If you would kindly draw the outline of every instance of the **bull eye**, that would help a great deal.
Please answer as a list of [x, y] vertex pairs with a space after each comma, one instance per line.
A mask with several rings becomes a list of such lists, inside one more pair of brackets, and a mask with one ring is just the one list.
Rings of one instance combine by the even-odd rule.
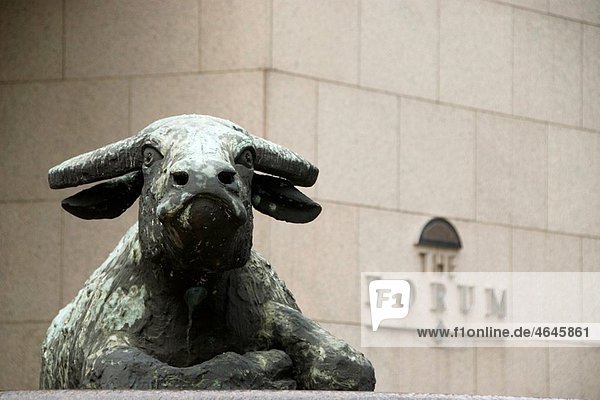
[[144, 166], [148, 167], [152, 165], [155, 161], [163, 158], [161, 154], [154, 148], [149, 146], [146, 146], [143, 150], [143, 160]]
[[254, 155], [251, 149], [245, 149], [236, 159], [235, 163], [240, 164], [248, 168], [253, 168], [254, 160]]

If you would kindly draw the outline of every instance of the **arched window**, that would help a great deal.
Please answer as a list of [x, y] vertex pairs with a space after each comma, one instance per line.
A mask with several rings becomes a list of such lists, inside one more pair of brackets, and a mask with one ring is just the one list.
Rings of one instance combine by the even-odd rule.
[[454, 249], [458, 249], [462, 248], [461, 240], [455, 228], [445, 218], [437, 217], [431, 220], [424, 226], [419, 239], [418, 245], [430, 246], [442, 248]]

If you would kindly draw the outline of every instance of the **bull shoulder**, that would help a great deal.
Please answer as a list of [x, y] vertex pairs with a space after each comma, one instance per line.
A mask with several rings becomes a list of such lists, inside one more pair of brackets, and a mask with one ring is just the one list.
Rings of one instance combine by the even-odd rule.
[[143, 285], [132, 285], [125, 289], [116, 287], [116, 282], [123, 280], [123, 276], [128, 274], [140, 260], [140, 251], [136, 224], [130, 228], [107, 259], [89, 278], [73, 300], [63, 308], [51, 323], [42, 346], [42, 363], [41, 386], [45, 388], [61, 388], [76, 387], [81, 377], [81, 371], [84, 361], [99, 350], [98, 346], [114, 333], [130, 326], [142, 315], [145, 292]]

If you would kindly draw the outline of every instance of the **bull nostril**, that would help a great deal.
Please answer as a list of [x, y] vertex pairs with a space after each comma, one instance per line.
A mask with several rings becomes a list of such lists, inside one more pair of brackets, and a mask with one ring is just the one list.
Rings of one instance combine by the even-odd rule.
[[226, 185], [230, 185], [230, 184], [234, 183], [234, 181], [236, 173], [235, 171], [223, 171], [218, 174], [218, 177], [219, 181]]
[[178, 172], [174, 172], [171, 174], [173, 178], [175, 184], [181, 186], [182, 186], [188, 183], [189, 177], [188, 173], [183, 171], [176, 171]]

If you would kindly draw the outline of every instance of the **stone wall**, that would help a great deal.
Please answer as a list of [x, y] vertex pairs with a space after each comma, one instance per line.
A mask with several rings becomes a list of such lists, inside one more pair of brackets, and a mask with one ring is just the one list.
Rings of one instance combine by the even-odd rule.
[[[292, 148], [316, 162], [322, 172], [317, 186], [306, 191], [324, 205], [323, 216], [307, 226], [290, 225], [258, 217], [255, 246], [271, 260], [306, 313], [359, 348], [359, 271], [418, 270], [419, 262], [413, 247], [421, 228], [433, 216], [445, 216], [458, 228], [464, 247], [456, 260], [460, 270], [501, 271], [600, 271], [600, 2], [596, 0], [404, 0], [178, 0], [2, 0], [0, 6], [0, 314], [0, 389], [36, 389], [40, 343], [53, 316], [69, 301], [137, 217], [135, 208], [113, 221], [81, 221], [61, 211], [58, 201], [74, 191], [50, 191], [45, 180], [48, 168], [69, 157], [129, 135], [162, 116], [186, 113], [212, 114], [236, 121], [251, 131]], [[534, 348], [399, 349], [363, 349], [376, 365], [379, 391], [492, 394], [599, 398], [600, 349]]]

